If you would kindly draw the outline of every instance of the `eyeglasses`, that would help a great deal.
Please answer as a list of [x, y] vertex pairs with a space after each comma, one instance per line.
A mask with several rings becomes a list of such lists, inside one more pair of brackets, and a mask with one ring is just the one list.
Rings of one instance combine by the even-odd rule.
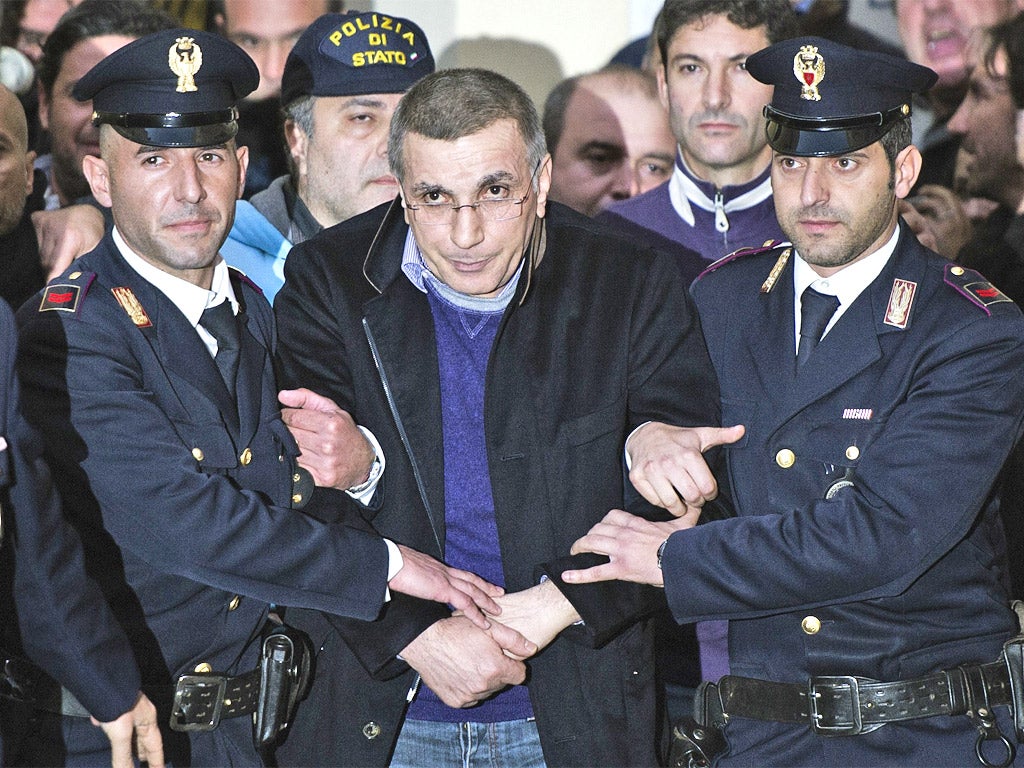
[[491, 198], [460, 205], [441, 201], [434, 203], [426, 202], [419, 205], [404, 203], [405, 208], [412, 211], [416, 221], [421, 224], [429, 226], [451, 225], [455, 223], [459, 209], [468, 208], [479, 213], [484, 220], [490, 222], [508, 221], [522, 216], [523, 205], [530, 195], [540, 163], [531, 175], [530, 184], [525, 195], [517, 199]]

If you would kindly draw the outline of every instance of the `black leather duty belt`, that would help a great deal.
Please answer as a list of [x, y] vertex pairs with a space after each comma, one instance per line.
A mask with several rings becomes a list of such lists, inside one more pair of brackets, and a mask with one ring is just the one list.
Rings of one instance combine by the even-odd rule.
[[719, 706], [723, 724], [731, 716], [782, 722], [809, 724], [817, 734], [838, 736], [855, 735], [872, 731], [885, 724], [941, 715], [965, 715], [987, 719], [991, 716], [990, 707], [1012, 704], [1013, 700], [1007, 664], [1001, 660], [987, 664], [965, 665], [912, 680], [885, 682], [850, 676], [815, 676], [806, 684], [775, 682], [727, 675], [714, 684], [707, 684], [705, 704], [714, 720]]
[[216, 729], [221, 720], [251, 714], [257, 710], [260, 690], [260, 671], [258, 667], [248, 673], [234, 677], [206, 673], [181, 675], [173, 688], [173, 699], [170, 718], [170, 727], [177, 731], [210, 731]]

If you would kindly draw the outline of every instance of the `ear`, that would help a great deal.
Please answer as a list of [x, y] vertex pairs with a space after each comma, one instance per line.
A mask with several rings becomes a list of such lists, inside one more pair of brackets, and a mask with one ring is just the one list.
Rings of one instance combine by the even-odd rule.
[[25, 158], [26, 188], [26, 197], [31, 196], [34, 186], [34, 162], [37, 156], [35, 151], [27, 151]]
[[656, 76], [658, 87], [659, 99], [666, 110], [670, 110], [667, 82], [666, 68], [663, 64], [656, 69]]
[[45, 131], [49, 131], [49, 110], [50, 104], [48, 95], [45, 88], [40, 84], [37, 83], [38, 105], [37, 112], [41, 128]]
[[537, 207], [536, 214], [538, 218], [543, 218], [546, 213], [546, 203], [551, 183], [552, 165], [551, 155], [547, 154], [541, 162], [541, 166], [538, 172], [537, 181]]
[[112, 201], [109, 168], [107, 162], [101, 158], [87, 154], [82, 161], [82, 170], [90, 186], [93, 195], [99, 203], [105, 207], [112, 207]]
[[920, 173], [922, 166], [922, 155], [915, 145], [909, 145], [898, 154], [895, 160], [895, 181], [894, 190], [896, 198], [903, 199], [909, 195]]
[[249, 150], [248, 146], [238, 146], [235, 151], [239, 169], [238, 186], [236, 195], [236, 199], [241, 199], [244, 192], [246, 175], [249, 158]]
[[284, 125], [284, 133], [290, 154], [295, 164], [300, 179], [307, 178], [307, 157], [309, 140], [305, 131], [292, 119], [286, 119]]

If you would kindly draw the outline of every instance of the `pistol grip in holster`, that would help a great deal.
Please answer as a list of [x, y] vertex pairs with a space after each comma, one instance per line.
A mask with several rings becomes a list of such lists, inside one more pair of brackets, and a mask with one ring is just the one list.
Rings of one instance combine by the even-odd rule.
[[282, 624], [271, 631], [263, 641], [261, 660], [261, 681], [259, 701], [254, 720], [254, 741], [257, 748], [262, 749], [272, 744], [291, 722], [298, 704], [307, 695], [312, 676], [312, 648], [308, 637], [305, 633]]

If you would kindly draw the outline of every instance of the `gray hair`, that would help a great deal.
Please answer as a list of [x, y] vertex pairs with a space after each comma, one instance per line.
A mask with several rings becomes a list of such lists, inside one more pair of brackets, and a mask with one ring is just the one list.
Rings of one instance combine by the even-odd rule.
[[[388, 145], [388, 156], [391, 170], [401, 184], [404, 178], [404, 144], [407, 134], [412, 133], [436, 140], [453, 141], [476, 133], [503, 119], [513, 119], [526, 146], [529, 165], [534, 170], [548, 153], [540, 118], [532, 101], [522, 88], [504, 76], [488, 70], [466, 68], [441, 70], [426, 76], [415, 84], [401, 99], [391, 121]], [[538, 183], [535, 177], [534, 190]]]

